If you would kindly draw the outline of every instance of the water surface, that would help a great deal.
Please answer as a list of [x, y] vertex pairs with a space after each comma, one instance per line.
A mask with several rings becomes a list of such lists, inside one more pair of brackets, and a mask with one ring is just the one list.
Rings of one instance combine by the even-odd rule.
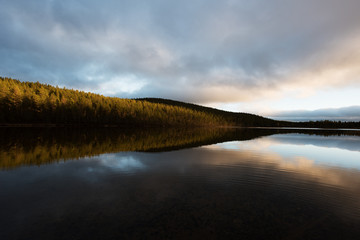
[[3, 136], [0, 148], [0, 239], [191, 239], [360, 239], [360, 138], [358, 133], [330, 132], [321, 131], [305, 132], [251, 129], [139, 130], [100, 129], [96, 130], [69, 129], [1, 129]]

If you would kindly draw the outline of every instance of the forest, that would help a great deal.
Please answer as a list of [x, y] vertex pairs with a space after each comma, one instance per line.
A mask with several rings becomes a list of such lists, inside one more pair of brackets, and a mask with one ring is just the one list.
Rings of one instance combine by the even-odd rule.
[[183, 107], [175, 106], [171, 106], [159, 103], [152, 103], [145, 101], [112, 97], [106, 97], [98, 94], [56, 87], [38, 82], [22, 82], [8, 78], [0, 78], [0, 123], [5, 124], [56, 124], [99, 125], [115, 125], [120, 126], [124, 125], [165, 126], [171, 126], [226, 125], [230, 124], [219, 115], [209, 114]]
[[156, 102], [149, 99], [128, 99], [113, 97], [107, 97], [97, 94], [76, 90], [56, 87], [46, 84], [42, 84], [38, 82], [23, 82], [9, 78], [4, 78], [0, 77], [0, 124], [49, 124], [82, 125], [103, 125], [126, 126], [130, 125], [139, 126], [255, 126], [261, 125], [268, 126], [273, 126], [277, 122], [256, 115], [241, 113], [232, 113], [190, 104], [169, 104], [166, 100]]
[[317, 128], [360, 128], [360, 122], [342, 122], [334, 121], [298, 122], [278, 121], [252, 114], [246, 113], [235, 113], [193, 104], [164, 99], [154, 98], [129, 99], [114, 97], [108, 97], [93, 93], [70, 89], [62, 88], [36, 82], [23, 82], [10, 78], [0, 77], [0, 125], [24, 125], [28, 124], [37, 125], [46, 124], [66, 126], [70, 125], [93, 126], [185, 126], [260, 127], [294, 127]]

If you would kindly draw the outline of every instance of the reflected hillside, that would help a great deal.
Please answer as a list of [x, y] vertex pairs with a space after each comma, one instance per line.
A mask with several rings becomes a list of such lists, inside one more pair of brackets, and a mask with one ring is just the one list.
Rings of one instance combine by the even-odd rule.
[[[110, 128], [57, 128], [0, 128], [0, 134], [2, 137], [0, 140], [0, 169], [9, 169], [25, 165], [39, 165], [79, 158], [95, 156], [99, 154], [126, 151], [158, 152], [175, 150], [212, 144], [229, 141], [242, 141], [275, 134], [296, 132], [296, 130], [266, 129], [228, 128], [196, 128], [188, 129], [184, 128], [156, 129], [132, 129]], [[335, 132], [317, 131], [312, 134], [326, 135], [359, 134], [358, 132]]]
[[37, 165], [46, 164], [54, 162], [93, 156], [106, 153], [125, 151], [143, 151], [150, 152], [175, 150], [185, 148], [200, 146], [238, 138], [249, 139], [260, 136], [255, 134], [244, 133], [235, 129], [206, 128], [183, 129], [130, 129], [108, 128], [98, 128], [94, 129], [86, 128], [0, 128], [0, 133], [2, 137], [0, 140], [0, 168], [4, 169], [18, 167], [24, 165]]

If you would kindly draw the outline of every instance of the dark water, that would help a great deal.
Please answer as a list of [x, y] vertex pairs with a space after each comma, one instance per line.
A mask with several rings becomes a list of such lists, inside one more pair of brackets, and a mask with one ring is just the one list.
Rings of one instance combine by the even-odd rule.
[[0, 129], [0, 239], [207, 239], [360, 239], [360, 134], [356, 132], [296, 131], [241, 129], [152, 130], [88, 129], [16, 129]]

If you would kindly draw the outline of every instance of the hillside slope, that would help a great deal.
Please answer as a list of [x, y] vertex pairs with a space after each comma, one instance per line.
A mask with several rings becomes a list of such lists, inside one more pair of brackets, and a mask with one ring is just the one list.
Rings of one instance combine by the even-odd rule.
[[108, 125], [125, 126], [129, 125], [140, 126], [277, 126], [279, 122], [251, 114], [239, 113], [233, 113], [205, 107], [197, 105], [162, 99], [125, 99], [113, 97], [106, 97], [98, 94], [63, 88], [55, 87], [50, 85], [30, 82], [23, 82], [9, 78], [0, 78], [0, 124], [64, 124], [71, 125], [75, 124], [82, 125]]
[[285, 121], [278, 121], [267, 118], [253, 114], [240, 112], [238, 113], [221, 110], [194, 104], [171, 100], [167, 99], [155, 98], [140, 98], [135, 100], [148, 102], [152, 103], [165, 104], [169, 106], [176, 106], [194, 110], [218, 116], [222, 116], [226, 121], [231, 123], [231, 125], [240, 126], [251, 126], [256, 127], [254, 126], [271, 127], [278, 126], [282, 125], [286, 123]]

